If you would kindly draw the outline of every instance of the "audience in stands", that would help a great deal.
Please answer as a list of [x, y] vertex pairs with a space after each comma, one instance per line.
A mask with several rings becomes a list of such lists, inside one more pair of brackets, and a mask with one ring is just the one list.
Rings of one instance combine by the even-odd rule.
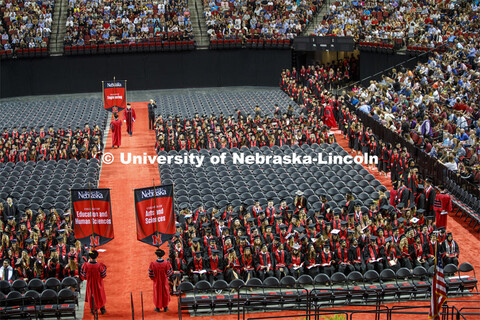
[[322, 0], [289, 1], [255, 1], [239, 2], [212, 0], [204, 0], [204, 14], [207, 26], [207, 32], [211, 40], [232, 39], [292, 39], [301, 32], [305, 30], [307, 24], [313, 19], [313, 15], [321, 8]]
[[25, 162], [43, 160], [58, 160], [62, 159], [66, 160], [83, 158], [87, 159], [94, 158], [100, 159], [103, 149], [102, 132], [97, 124], [94, 128], [90, 128], [89, 125], [85, 125], [84, 129], [77, 128], [73, 131], [71, 128], [54, 130], [52, 126], [45, 130], [43, 126], [38, 132], [33, 127], [29, 130], [24, 126], [21, 131], [14, 128], [10, 131], [5, 127], [0, 142], [0, 162], [17, 162], [21, 161]]
[[136, 43], [147, 42], [153, 40], [189, 40], [193, 38], [192, 28], [187, 0], [175, 1], [151, 1], [141, 2], [133, 1], [129, 2], [115, 1], [90, 1], [70, 0], [66, 25], [65, 45], [76, 46], [103, 44]]
[[428, 2], [394, 1], [379, 2], [375, 1], [338, 1], [330, 4], [327, 14], [323, 17], [323, 21], [314, 29], [314, 34], [320, 36], [352, 36], [358, 41], [395, 44], [402, 46], [406, 44], [425, 47], [436, 47], [445, 43], [455, 44], [471, 37], [473, 33], [477, 33], [476, 20], [478, 6], [477, 2], [465, 1], [456, 2], [446, 1]]
[[42, 48], [47, 47], [51, 32], [54, 4], [53, 0], [26, 1], [8, 0], [0, 1], [0, 10], [2, 14], [0, 22], [0, 33], [2, 44], [2, 50]]

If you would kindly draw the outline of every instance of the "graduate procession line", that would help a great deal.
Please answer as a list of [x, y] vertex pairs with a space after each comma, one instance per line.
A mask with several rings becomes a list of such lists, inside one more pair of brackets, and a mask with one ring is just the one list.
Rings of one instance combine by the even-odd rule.
[[[221, 153], [217, 155], [212, 155], [209, 160], [213, 165], [226, 163], [227, 159], [231, 159], [234, 165], [252, 164], [256, 164], [260, 165], [264, 164], [295, 165], [308, 165], [315, 164], [324, 165], [347, 164], [357, 164], [374, 165], [378, 164], [378, 157], [366, 154], [353, 156], [349, 155], [338, 155], [318, 153], [315, 155], [301, 155], [296, 153], [281, 155], [265, 155], [261, 153], [247, 154], [238, 152], [230, 154], [226, 153]], [[120, 162], [125, 165], [134, 165], [157, 164], [162, 165], [166, 164], [189, 165], [200, 167], [205, 163], [205, 155], [197, 154], [157, 155], [148, 155], [146, 152], [141, 155], [134, 155], [130, 153], [121, 152], [120, 155]], [[103, 163], [109, 165], [115, 161], [114, 155], [107, 152], [102, 157]]]

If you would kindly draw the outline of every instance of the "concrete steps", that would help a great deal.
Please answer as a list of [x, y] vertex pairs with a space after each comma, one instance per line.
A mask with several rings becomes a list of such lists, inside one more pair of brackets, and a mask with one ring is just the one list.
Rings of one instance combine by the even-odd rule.
[[323, 21], [323, 17], [328, 13], [328, 4], [324, 4], [318, 13], [313, 17], [313, 21], [312, 21], [308, 24], [307, 29], [301, 34], [304, 36], [309, 36], [314, 31], [315, 27]]
[[207, 32], [206, 19], [205, 21], [203, 4], [202, 0], [189, 0], [188, 6], [189, 8], [191, 21], [195, 38], [197, 42], [197, 49], [208, 49], [209, 45], [209, 38]]
[[64, 51], [64, 38], [66, 31], [66, 25], [65, 25], [67, 17], [68, 0], [55, 0], [55, 9], [52, 21], [52, 31], [50, 39], [49, 50], [51, 56], [56, 56], [63, 55]]

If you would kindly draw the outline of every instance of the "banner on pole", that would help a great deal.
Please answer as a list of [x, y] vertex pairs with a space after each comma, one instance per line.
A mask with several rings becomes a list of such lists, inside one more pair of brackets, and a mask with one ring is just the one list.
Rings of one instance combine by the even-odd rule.
[[162, 186], [149, 187], [134, 190], [135, 205], [137, 228], [137, 240], [153, 246], [158, 246], [171, 239], [175, 231], [174, 196], [174, 189], [173, 185], [160, 185]]
[[112, 240], [114, 235], [111, 210], [110, 189], [72, 189], [71, 192], [75, 238], [84, 245], [97, 247], [105, 244]]
[[102, 81], [102, 85], [104, 106], [105, 109], [114, 113], [119, 112], [125, 108], [127, 103], [126, 92], [126, 87], [127, 83], [126, 80], [110, 80], [108, 81]]

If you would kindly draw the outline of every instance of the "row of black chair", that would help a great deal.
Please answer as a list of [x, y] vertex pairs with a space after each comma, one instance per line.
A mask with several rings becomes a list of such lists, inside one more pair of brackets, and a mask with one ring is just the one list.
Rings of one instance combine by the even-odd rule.
[[0, 292], [0, 319], [13, 319], [40, 318], [55, 317], [59, 319], [62, 317], [74, 317], [76, 320], [76, 310], [75, 303], [78, 307], [78, 298], [75, 292], [68, 288], [59, 290], [58, 294], [55, 290], [49, 289], [45, 289], [40, 293], [34, 290], [28, 290], [23, 294], [17, 291], [12, 291], [6, 295]]
[[65, 288], [74, 288], [78, 293], [80, 290], [79, 281], [73, 277], [66, 277], [60, 281], [58, 278], [51, 277], [44, 281], [38, 278], [34, 278], [27, 282], [23, 279], [17, 279], [11, 283], [6, 280], [0, 280], [0, 292], [6, 295], [13, 291], [19, 292], [23, 294], [30, 290], [36, 291], [40, 293], [47, 289], [53, 290], [57, 292]]
[[[209, 310], [213, 313], [217, 309], [226, 309], [230, 312], [238, 305], [262, 308], [271, 307], [280, 308], [287, 304], [310, 303], [326, 305], [348, 305], [354, 303], [363, 303], [374, 302], [379, 299], [383, 301], [389, 299], [397, 300], [412, 299], [420, 297], [427, 298], [430, 294], [434, 270], [432, 266], [428, 271], [419, 265], [412, 272], [406, 268], [400, 268], [396, 273], [390, 269], [383, 270], [380, 274], [374, 270], [369, 270], [363, 275], [355, 270], [347, 275], [339, 272], [335, 273], [330, 277], [322, 273], [313, 278], [308, 275], [303, 275], [296, 279], [291, 276], [284, 277], [280, 280], [274, 277], [268, 277], [263, 282], [257, 278], [251, 278], [246, 283], [240, 279], [232, 280], [230, 284], [223, 280], [217, 280], [212, 284], [204, 280], [198, 282], [194, 285], [189, 282], [182, 282], [179, 287], [179, 316], [184, 311], [193, 311], [195, 315], [200, 310]], [[477, 289], [477, 278], [463, 275], [459, 273], [474, 271], [471, 263], [463, 263], [458, 269], [453, 265], [447, 265], [444, 270], [447, 276], [447, 289], [449, 294], [462, 294], [468, 290]]]

